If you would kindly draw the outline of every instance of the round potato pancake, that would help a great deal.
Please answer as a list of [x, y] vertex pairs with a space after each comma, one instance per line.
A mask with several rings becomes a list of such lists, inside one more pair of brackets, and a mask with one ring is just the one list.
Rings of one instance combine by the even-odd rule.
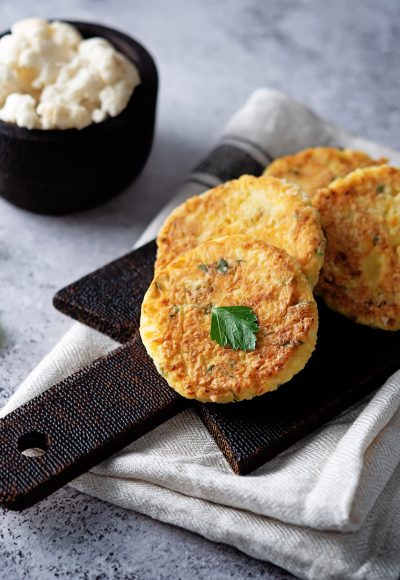
[[367, 154], [360, 151], [330, 147], [317, 147], [303, 150], [293, 155], [283, 157], [276, 160], [269, 165], [265, 170], [264, 175], [269, 175], [286, 180], [297, 185], [308, 194], [312, 202], [317, 191], [328, 186], [333, 181], [337, 178], [343, 177], [356, 169], [371, 166], [387, 163], [387, 159], [383, 158], [376, 160], [370, 158]]
[[313, 288], [317, 282], [323, 260], [325, 241], [320, 225], [319, 215], [306, 196], [298, 187], [281, 181], [273, 177], [257, 177], [245, 175], [236, 180], [229, 181], [198, 196], [192, 197], [172, 212], [161, 229], [157, 239], [158, 250], [156, 264], [156, 272], [177, 256], [207, 240], [227, 235], [247, 234], [285, 250], [298, 261]]
[[315, 204], [321, 215], [321, 219], [327, 240], [325, 261], [317, 288], [317, 292], [331, 308], [362, 324], [387, 330], [398, 330], [400, 326], [400, 169], [384, 166], [356, 170], [344, 178], [337, 180], [316, 195]]
[[[288, 381], [305, 366], [315, 347], [318, 324], [318, 313], [312, 290], [298, 263], [282, 250], [248, 236], [228, 236], [206, 242], [181, 255], [157, 273], [145, 296], [142, 307], [140, 331], [143, 342], [158, 370], [172, 388], [185, 397], [205, 402], [224, 403], [249, 399], [275, 389]], [[252, 308], [258, 320], [255, 350], [235, 350], [229, 346], [222, 347], [210, 337], [212, 306], [244, 306]]]

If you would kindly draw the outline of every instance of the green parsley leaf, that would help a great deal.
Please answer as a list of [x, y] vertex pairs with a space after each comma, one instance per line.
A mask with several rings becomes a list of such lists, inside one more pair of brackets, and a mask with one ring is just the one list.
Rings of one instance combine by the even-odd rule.
[[222, 274], [226, 274], [228, 272], [229, 266], [228, 262], [223, 258], [221, 258], [218, 262], [216, 266], [217, 271]]
[[179, 306], [173, 306], [171, 310], [170, 309], [169, 317], [172, 318], [176, 316], [179, 311]]
[[376, 187], [376, 191], [378, 194], [386, 192], [385, 191], [385, 184], [380, 184]]
[[379, 244], [380, 240], [381, 239], [379, 234], [374, 236], [372, 242], [373, 240], [373, 245], [375, 246]]
[[205, 264], [199, 264], [198, 266], [200, 270], [201, 270], [206, 273], [208, 273], [208, 266]]
[[228, 306], [224, 307], [213, 307], [211, 311], [211, 319], [210, 338], [222, 346], [230, 346], [235, 350], [251, 351], [255, 349], [256, 343], [256, 334], [258, 330], [258, 320], [252, 308], [243, 306]]

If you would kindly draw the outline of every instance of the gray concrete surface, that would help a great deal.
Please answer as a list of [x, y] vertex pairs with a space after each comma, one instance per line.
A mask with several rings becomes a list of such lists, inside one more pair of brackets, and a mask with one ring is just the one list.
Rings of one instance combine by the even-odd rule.
[[[400, 148], [399, 61], [400, 3], [395, 0], [318, 1], [272, 0], [189, 1], [75, 0], [53, 2], [49, 0], [3, 0], [0, 5], [0, 18], [3, 29], [26, 15], [91, 20], [118, 27], [142, 41], [157, 58], [161, 80], [156, 142], [149, 163], [138, 181], [118, 198], [97, 209], [61, 219], [27, 214], [0, 200], [0, 405], [70, 326], [70, 321], [52, 309], [51, 298], [57, 289], [128, 250], [155, 211], [169, 198], [177, 181], [213, 144], [221, 127], [255, 87], [263, 85], [280, 89], [312, 106], [320, 114], [350, 130], [393, 147]], [[279, 569], [250, 558], [226, 546], [214, 544], [192, 534], [78, 494], [67, 487], [27, 513], [0, 513], [0, 578], [179, 578], [291, 578]]]

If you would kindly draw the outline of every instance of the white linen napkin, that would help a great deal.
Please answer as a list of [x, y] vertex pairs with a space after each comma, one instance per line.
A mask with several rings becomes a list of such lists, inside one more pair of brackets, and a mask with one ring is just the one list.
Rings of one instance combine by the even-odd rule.
[[[377, 391], [248, 476], [240, 476], [233, 474], [216, 444], [194, 412], [187, 410], [154, 430], [73, 482], [76, 489], [116, 504], [198, 533], [209, 539], [229, 544], [256, 558], [270, 561], [303, 578], [398, 579], [400, 572], [400, 370]], [[271, 159], [309, 146], [332, 145], [360, 148], [374, 156], [388, 156], [393, 164], [400, 165], [400, 154], [352, 135], [320, 119], [304, 106], [275, 91], [261, 89], [254, 92], [225, 128], [219, 145], [182, 186], [178, 194], [148, 227], [136, 245], [140, 245], [153, 238], [170, 209], [185, 198], [219, 182], [236, 163], [238, 172], [267, 164]], [[44, 359], [19, 388], [2, 411], [4, 415], [80, 368], [115, 348], [118, 343], [76, 322], [49, 355]]]

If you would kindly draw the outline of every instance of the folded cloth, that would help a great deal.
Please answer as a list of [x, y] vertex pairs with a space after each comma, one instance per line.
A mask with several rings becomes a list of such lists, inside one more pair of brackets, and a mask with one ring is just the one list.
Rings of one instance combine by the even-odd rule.
[[[248, 476], [236, 476], [230, 469], [216, 444], [195, 413], [187, 410], [154, 430], [73, 482], [76, 489], [116, 504], [198, 533], [209, 539], [231, 545], [254, 557], [272, 562], [303, 578], [396, 579], [400, 574], [400, 371], [395, 374], [372, 396], [368, 397]], [[273, 158], [311, 146], [329, 145], [359, 148], [375, 156], [385, 155], [395, 164], [400, 165], [400, 154], [352, 135], [322, 120], [301, 104], [278, 92], [262, 89], [254, 92], [225, 128], [220, 143], [182, 185], [177, 195], [153, 221], [136, 244], [141, 245], [155, 236], [161, 223], [170, 210], [184, 199], [224, 180], [247, 172], [257, 174]], [[118, 343], [76, 322], [54, 349], [38, 366], [19, 388], [2, 411], [4, 415], [68, 375], [115, 348]]]

